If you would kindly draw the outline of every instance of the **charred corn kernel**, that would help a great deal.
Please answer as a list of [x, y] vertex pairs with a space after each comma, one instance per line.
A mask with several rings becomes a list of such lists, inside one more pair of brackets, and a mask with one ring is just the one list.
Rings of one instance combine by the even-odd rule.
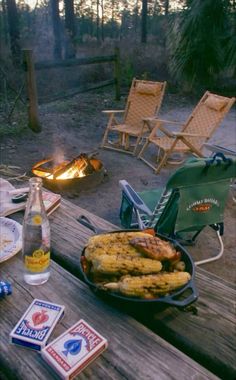
[[139, 274], [158, 273], [162, 269], [162, 265], [159, 261], [146, 258], [116, 255], [117, 256], [102, 255], [97, 257], [92, 261], [93, 267], [94, 272], [97, 272], [107, 274], [117, 274], [121, 275], [128, 274]]
[[87, 260], [91, 261], [100, 256], [105, 254], [111, 256], [119, 254], [120, 255], [132, 256], [136, 257], [140, 257], [142, 254], [138, 252], [135, 248], [127, 244], [122, 244], [116, 243], [118, 244], [110, 244], [104, 245], [100, 247], [92, 247], [90, 246], [86, 247], [85, 252], [85, 256]]
[[118, 282], [105, 284], [104, 287], [111, 290], [116, 290], [125, 295], [129, 296], [147, 298], [163, 295], [170, 292], [183, 286], [191, 279], [191, 275], [187, 272], [173, 272], [171, 273], [161, 273], [153, 275], [133, 276], [125, 276]]
[[135, 232], [117, 232], [93, 236], [89, 239], [88, 244], [89, 245], [97, 245], [111, 243], [119, 243], [117, 242], [124, 243], [129, 243], [130, 240], [136, 237], [150, 237], [150, 234], [149, 234], [142, 232], [137, 232], [133, 231]]
[[118, 255], [116, 254], [134, 256], [139, 257], [143, 255], [139, 252], [138, 252], [136, 248], [131, 246], [128, 242], [135, 237], [143, 237], [151, 235], [141, 232], [117, 232], [119, 233], [114, 233], [98, 235], [91, 237], [88, 242], [87, 246], [85, 250], [85, 255], [86, 259], [90, 261], [101, 255], [105, 254], [110, 255]]

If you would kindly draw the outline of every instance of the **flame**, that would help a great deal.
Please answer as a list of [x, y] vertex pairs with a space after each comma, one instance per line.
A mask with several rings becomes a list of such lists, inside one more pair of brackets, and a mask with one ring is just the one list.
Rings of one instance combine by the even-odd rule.
[[[78, 161], [76, 161], [74, 165], [59, 176], [58, 175], [57, 179], [63, 179], [80, 178], [85, 176], [84, 171], [87, 165], [85, 161], [82, 168], [81, 169], [81, 164], [79, 167], [78, 165]], [[54, 177], [52, 176], [51, 176], [52, 178]]]
[[[75, 162], [71, 167], [64, 171], [61, 175], [56, 178], [53, 177], [53, 174], [50, 173], [45, 170], [40, 170], [40, 168], [36, 169], [33, 170], [34, 174], [43, 178], [61, 180], [63, 180], [75, 178], [80, 178], [85, 176], [84, 172], [87, 166], [87, 164], [85, 160], [84, 159], [81, 165], [81, 159], [76, 161]], [[68, 162], [69, 161], [64, 161], [64, 162], [54, 168], [54, 173], [63, 168]]]

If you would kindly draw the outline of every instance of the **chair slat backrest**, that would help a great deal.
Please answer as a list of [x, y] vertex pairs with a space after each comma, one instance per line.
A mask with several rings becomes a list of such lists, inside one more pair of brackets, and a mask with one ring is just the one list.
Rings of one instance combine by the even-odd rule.
[[187, 140], [200, 150], [205, 142], [209, 140], [209, 139], [213, 134], [234, 103], [236, 101], [234, 97], [230, 98], [214, 94], [207, 91], [203, 96], [188, 119], [182, 131], [183, 132], [193, 133], [197, 134], [202, 135], [202, 137], [196, 138], [187, 137]]
[[166, 82], [158, 82], [139, 80], [133, 79], [129, 94], [127, 101], [124, 119], [125, 124], [139, 126], [141, 126], [143, 122], [143, 118], [148, 117], [154, 117], [158, 112], [162, 103], [166, 85]]

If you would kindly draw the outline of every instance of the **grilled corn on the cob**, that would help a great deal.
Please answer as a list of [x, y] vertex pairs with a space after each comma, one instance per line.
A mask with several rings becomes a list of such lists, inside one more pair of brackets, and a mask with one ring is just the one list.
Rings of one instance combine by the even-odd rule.
[[118, 232], [103, 234], [90, 237], [89, 242], [88, 240], [88, 245], [97, 245], [111, 243], [129, 243], [130, 240], [136, 237], [150, 237], [150, 234], [148, 234], [144, 232], [135, 231], [133, 232]]
[[118, 282], [108, 283], [104, 285], [105, 288], [111, 290], [116, 290], [125, 295], [134, 297], [151, 298], [156, 296], [165, 295], [171, 291], [181, 287], [187, 283], [191, 279], [191, 275], [187, 272], [174, 272], [170, 273], [161, 273], [153, 275], [133, 276], [125, 276]]
[[86, 247], [85, 252], [85, 256], [87, 260], [91, 261], [100, 256], [106, 254], [106, 255], [115, 256], [118, 254], [121, 255], [131, 256], [134, 257], [139, 257], [143, 255], [139, 252], [133, 247], [127, 244], [108, 244], [100, 247], [92, 247], [90, 246]]
[[162, 269], [162, 265], [159, 261], [146, 258], [139, 257], [135, 257], [120, 255], [113, 256], [107, 255], [102, 255], [97, 257], [92, 260], [92, 267], [95, 272], [106, 274], [115, 274], [119, 275], [130, 274], [136, 275], [141, 274], [158, 273]]
[[104, 254], [111, 255], [118, 255], [116, 254], [134, 256], [139, 257], [143, 255], [128, 243], [129, 241], [135, 237], [147, 237], [151, 235], [141, 232], [119, 232], [115, 233], [105, 234], [94, 236], [89, 239], [88, 244], [85, 250], [85, 255], [86, 259], [90, 261], [99, 256]]

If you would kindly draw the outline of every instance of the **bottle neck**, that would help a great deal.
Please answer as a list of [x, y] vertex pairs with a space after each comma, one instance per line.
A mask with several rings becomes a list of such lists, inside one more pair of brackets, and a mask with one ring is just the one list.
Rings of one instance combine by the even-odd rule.
[[29, 180], [30, 189], [28, 201], [27, 206], [32, 209], [32, 211], [38, 212], [39, 210], [43, 212], [44, 208], [42, 197], [42, 182], [41, 178], [36, 178], [34, 177]]

